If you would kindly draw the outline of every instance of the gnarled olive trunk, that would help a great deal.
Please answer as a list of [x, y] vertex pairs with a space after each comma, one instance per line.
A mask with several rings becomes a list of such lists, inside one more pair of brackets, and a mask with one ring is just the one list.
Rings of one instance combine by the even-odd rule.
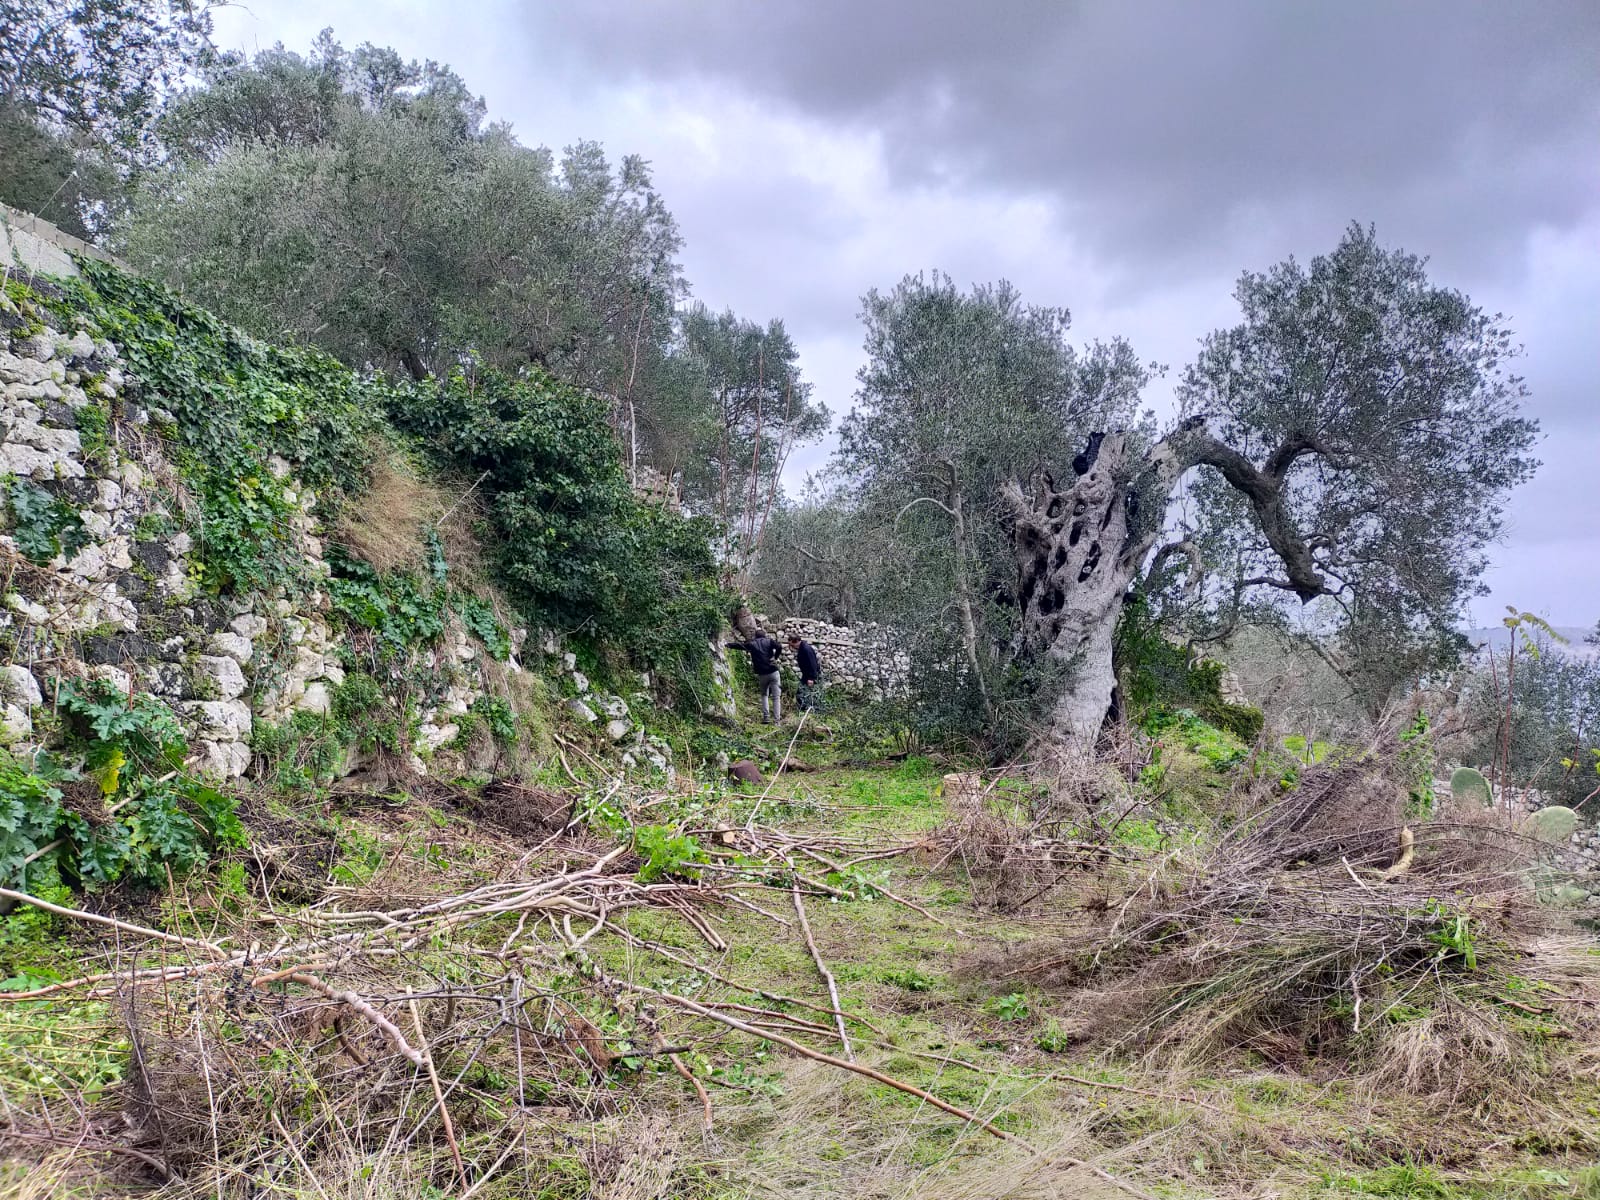
[[1287, 578], [1251, 580], [1292, 591], [1306, 601], [1327, 588], [1309, 548], [1288, 517], [1282, 494], [1284, 476], [1297, 458], [1318, 448], [1313, 438], [1291, 435], [1259, 468], [1209, 434], [1200, 419], [1190, 419], [1141, 455], [1125, 433], [1113, 433], [1077, 458], [1072, 486], [1059, 490], [1047, 475], [1031, 498], [1013, 481], [1006, 490], [1016, 558], [1023, 655], [1051, 660], [1065, 668], [1066, 682], [1045, 721], [1043, 740], [1053, 746], [1092, 746], [1110, 710], [1116, 683], [1111, 652], [1116, 626], [1125, 598], [1162, 531], [1169, 496], [1185, 470], [1202, 464], [1216, 469], [1250, 501], [1267, 541], [1284, 565]]
[[1138, 514], [1130, 509], [1130, 486], [1135, 469], [1125, 434], [1111, 434], [1100, 447], [1099, 455], [1070, 487], [1058, 491], [1048, 477], [1030, 499], [1014, 483], [1007, 493], [1015, 523], [1013, 527], [1023, 652], [1027, 657], [1052, 659], [1065, 669], [1066, 681], [1046, 719], [1045, 740], [1055, 743], [1090, 744], [1100, 731], [1111, 705], [1115, 686], [1112, 646], [1118, 616], [1149, 542], [1129, 528]]

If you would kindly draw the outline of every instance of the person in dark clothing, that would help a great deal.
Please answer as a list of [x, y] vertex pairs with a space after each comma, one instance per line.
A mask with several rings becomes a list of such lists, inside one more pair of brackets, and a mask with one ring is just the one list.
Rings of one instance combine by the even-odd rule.
[[800, 678], [798, 705], [803, 710], [814, 710], [821, 707], [821, 669], [819, 656], [812, 645], [797, 634], [791, 633], [787, 638], [790, 651], [794, 654]]
[[761, 690], [763, 719], [769, 723], [776, 723], [781, 720], [781, 687], [778, 660], [782, 652], [781, 646], [761, 629], [757, 629], [748, 641], [734, 641], [726, 643], [728, 648], [742, 650], [750, 655], [753, 670], [757, 677]]

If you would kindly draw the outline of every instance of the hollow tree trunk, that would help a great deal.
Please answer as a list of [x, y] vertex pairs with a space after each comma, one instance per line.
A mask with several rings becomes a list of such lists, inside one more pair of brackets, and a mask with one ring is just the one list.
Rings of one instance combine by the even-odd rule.
[[1112, 655], [1113, 636], [1124, 599], [1150, 541], [1130, 529], [1129, 487], [1141, 464], [1131, 463], [1126, 435], [1114, 433], [1106, 438], [1093, 465], [1069, 488], [1057, 492], [1048, 479], [1031, 501], [1015, 486], [1007, 492], [1015, 518], [1013, 533], [1018, 569], [1018, 593], [1024, 654], [1057, 662], [1067, 678], [1046, 720], [1045, 740], [1058, 745], [1092, 743], [1106, 720], [1116, 683]]
[[1298, 433], [1289, 434], [1260, 468], [1207, 433], [1203, 419], [1194, 416], [1141, 456], [1123, 433], [1110, 433], [1070, 487], [1058, 491], [1049, 477], [1031, 499], [1015, 481], [1006, 487], [1017, 565], [1023, 654], [1062, 665], [1067, 680], [1046, 719], [1043, 740], [1056, 747], [1092, 745], [1110, 709], [1115, 685], [1111, 646], [1124, 598], [1162, 531], [1169, 496], [1185, 469], [1203, 465], [1215, 469], [1250, 501], [1264, 538], [1284, 567], [1285, 577], [1244, 580], [1244, 585], [1263, 584], [1287, 590], [1306, 602], [1328, 589], [1308, 542], [1295, 527], [1284, 502], [1284, 477], [1300, 455], [1322, 451], [1317, 439]]

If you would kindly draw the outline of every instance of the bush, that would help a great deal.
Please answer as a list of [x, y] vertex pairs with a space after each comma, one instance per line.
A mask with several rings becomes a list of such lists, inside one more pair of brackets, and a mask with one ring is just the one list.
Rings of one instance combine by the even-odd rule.
[[1188, 649], [1169, 640], [1151, 618], [1147, 603], [1139, 598], [1127, 606], [1117, 629], [1115, 655], [1123, 702], [1130, 720], [1151, 732], [1164, 714], [1189, 709], [1210, 725], [1229, 733], [1247, 745], [1256, 741], [1264, 726], [1264, 713], [1252, 706], [1230, 704], [1221, 696], [1221, 680], [1226, 666], [1214, 660], [1191, 661]]
[[125, 698], [107, 683], [68, 683], [60, 690], [66, 745], [60, 755], [40, 754], [31, 766], [0, 749], [0, 883], [26, 888], [30, 871], [49, 855], [63, 874], [89, 886], [108, 883], [127, 875], [149, 884], [164, 882], [168, 871], [180, 876], [204, 863], [213, 847], [242, 845], [245, 839], [232, 799], [180, 771], [187, 751], [176, 718], [158, 699], [144, 694]]
[[532, 368], [515, 377], [489, 370], [456, 371], [446, 381], [425, 383], [391, 398], [393, 419], [452, 469], [479, 479], [488, 500], [488, 543], [497, 548], [497, 574], [533, 621], [578, 630], [620, 646], [659, 675], [691, 708], [710, 702], [708, 640], [716, 634], [728, 599], [717, 585], [709, 521], [683, 517], [635, 500], [610, 429], [607, 402]]

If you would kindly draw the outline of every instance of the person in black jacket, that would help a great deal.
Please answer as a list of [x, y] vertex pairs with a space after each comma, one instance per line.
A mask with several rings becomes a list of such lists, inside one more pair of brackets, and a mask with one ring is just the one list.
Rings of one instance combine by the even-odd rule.
[[814, 710], [821, 707], [821, 673], [820, 660], [815, 647], [795, 633], [791, 633], [787, 639], [790, 651], [794, 654], [800, 679], [798, 703], [801, 710]]
[[734, 641], [726, 643], [728, 648], [742, 650], [750, 655], [753, 670], [761, 688], [763, 720], [775, 724], [781, 720], [781, 687], [778, 661], [783, 648], [759, 627], [748, 641]]

